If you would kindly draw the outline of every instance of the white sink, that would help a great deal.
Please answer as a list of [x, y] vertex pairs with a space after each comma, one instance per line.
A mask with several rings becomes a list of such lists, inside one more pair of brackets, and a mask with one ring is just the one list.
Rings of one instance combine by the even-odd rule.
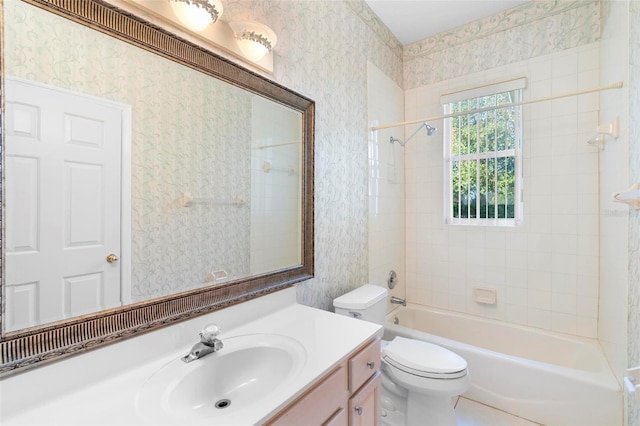
[[[295, 339], [277, 334], [251, 334], [232, 337], [222, 338], [224, 349], [188, 363], [184, 363], [177, 357], [152, 375], [139, 390], [136, 400], [136, 407], [140, 415], [153, 423], [168, 424], [176, 422], [187, 423], [207, 423], [221, 420], [241, 410], [250, 410], [252, 406], [286, 388], [302, 370], [306, 360], [305, 348]], [[184, 348], [186, 353], [191, 348]]]

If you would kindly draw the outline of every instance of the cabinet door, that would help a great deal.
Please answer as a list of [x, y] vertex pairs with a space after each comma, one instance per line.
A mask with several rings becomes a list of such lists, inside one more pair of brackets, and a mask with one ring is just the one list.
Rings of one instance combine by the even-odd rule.
[[349, 426], [379, 426], [380, 422], [380, 393], [381, 375], [378, 371], [357, 393], [353, 395], [349, 402]]
[[284, 426], [317, 425], [329, 424], [334, 425], [343, 425], [346, 423], [340, 423], [341, 416], [339, 412], [344, 410], [349, 395], [347, 386], [348, 378], [346, 365], [344, 363], [335, 371], [300, 399], [294, 403], [272, 422], [267, 422], [271, 426]]
[[327, 422], [322, 425], [325, 426], [347, 426], [348, 422], [347, 417], [347, 413], [346, 408], [342, 407], [327, 421]]

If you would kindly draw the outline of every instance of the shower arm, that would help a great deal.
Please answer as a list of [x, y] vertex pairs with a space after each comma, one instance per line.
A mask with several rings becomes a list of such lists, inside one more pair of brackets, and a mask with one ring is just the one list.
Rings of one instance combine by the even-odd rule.
[[404, 146], [410, 140], [420, 131], [422, 127], [427, 127], [429, 123], [425, 122], [418, 126], [417, 128], [407, 139], [403, 141], [392, 136], [390, 138], [390, 142], [392, 143], [397, 142], [402, 146]]

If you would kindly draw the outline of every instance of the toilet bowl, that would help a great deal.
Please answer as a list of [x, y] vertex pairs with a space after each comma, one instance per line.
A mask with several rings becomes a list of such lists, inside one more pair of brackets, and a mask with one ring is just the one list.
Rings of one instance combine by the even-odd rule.
[[[465, 359], [442, 347], [425, 342], [401, 337], [397, 337], [385, 345], [381, 353], [383, 375], [387, 377], [383, 382], [383, 409], [382, 416], [383, 424], [392, 426], [401, 425], [457, 425], [452, 398], [466, 391], [471, 383]], [[390, 394], [395, 395], [391, 399]], [[387, 398], [385, 406], [385, 395]]]
[[[415, 425], [440, 426], [457, 425], [452, 398], [466, 391], [471, 383], [466, 361], [460, 356], [445, 348], [426, 342], [396, 336], [392, 341], [383, 341], [381, 349], [382, 371], [382, 402], [381, 423], [388, 426]], [[385, 288], [367, 284], [333, 300], [336, 313], [350, 316], [384, 325], [388, 292]]]
[[466, 360], [449, 350], [431, 343], [396, 336], [392, 341], [385, 345], [381, 354], [382, 361], [389, 375], [404, 387], [419, 393], [452, 396], [460, 394], [468, 388], [469, 382], [469, 377]]

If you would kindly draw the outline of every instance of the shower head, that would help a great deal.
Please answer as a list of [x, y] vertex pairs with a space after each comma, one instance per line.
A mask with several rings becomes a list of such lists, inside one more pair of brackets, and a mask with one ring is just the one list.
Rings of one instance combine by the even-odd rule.
[[432, 136], [437, 130], [437, 128], [432, 126], [425, 122], [417, 128], [405, 141], [395, 138], [391, 135], [390, 140], [391, 143], [398, 142], [402, 147], [419, 132], [422, 127], [425, 127], [427, 131], [427, 136]]

